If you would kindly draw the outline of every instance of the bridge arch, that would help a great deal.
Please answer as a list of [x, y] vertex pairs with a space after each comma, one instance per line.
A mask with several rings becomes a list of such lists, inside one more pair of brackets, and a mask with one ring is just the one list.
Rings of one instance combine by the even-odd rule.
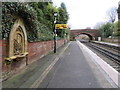
[[95, 29], [72, 29], [74, 30], [70, 30], [70, 39], [73, 40], [75, 39], [75, 37], [81, 34], [87, 35], [90, 39], [91, 40], [97, 40], [99, 36], [99, 30]]
[[82, 35], [87, 35], [88, 36], [90, 41], [93, 40], [94, 40], [94, 38], [91, 34], [87, 33], [81, 33], [78, 35], [84, 34]]

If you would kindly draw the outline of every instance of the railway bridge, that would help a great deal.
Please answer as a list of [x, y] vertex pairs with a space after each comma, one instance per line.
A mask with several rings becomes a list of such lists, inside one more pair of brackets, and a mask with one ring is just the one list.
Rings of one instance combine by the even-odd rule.
[[78, 37], [76, 36], [83, 34], [88, 36], [90, 40], [97, 40], [99, 36], [99, 30], [95, 29], [73, 29], [75, 30], [70, 30], [70, 39], [72, 40], [76, 38], [74, 37]]

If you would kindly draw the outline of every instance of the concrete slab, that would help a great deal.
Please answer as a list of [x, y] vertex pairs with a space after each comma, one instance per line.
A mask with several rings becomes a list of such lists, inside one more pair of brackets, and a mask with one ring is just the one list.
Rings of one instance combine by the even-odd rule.
[[43, 81], [39, 87], [39, 88], [43, 87], [41, 88], [113, 88], [113, 86], [108, 82], [104, 76], [92, 61], [88, 60], [90, 61], [87, 60], [82, 51], [79, 47], [79, 46], [76, 42], [75, 40], [74, 42], [72, 42], [68, 48], [57, 62], [55, 65]]
[[[114, 83], [113, 83], [111, 82], [112, 85], [115, 83], [117, 86], [118, 87], [119, 86], [118, 79], [119, 81], [118, 77], [120, 74], [117, 72], [119, 71], [117, 71], [108, 64], [98, 56], [84, 45], [78, 41], [77, 42], [78, 44], [82, 51], [83, 51], [84, 55], [86, 55], [87, 59], [88, 57], [90, 61], [91, 60], [95, 63], [96, 63], [99, 68], [99, 66], [103, 69], [101, 70], [105, 70], [104, 71], [107, 75]], [[116, 87], [115, 85], [114, 87]]]
[[[56, 53], [52, 52], [48, 54], [44, 57], [39, 59], [39, 60], [36, 61], [31, 64], [30, 64], [24, 68], [17, 74], [13, 76], [7, 80], [2, 82], [2, 88], [36, 88], [36, 84], [39, 78], [44, 77], [43, 73], [45, 73], [45, 71], [49, 71], [47, 69], [49, 66], [50, 65], [58, 58], [59, 58], [61, 53], [66, 49], [69, 44], [68, 42], [68, 44], [61, 46], [63, 47], [58, 48]], [[41, 76], [43, 75], [43, 77]]]
[[119, 47], [120, 45], [120, 44], [117, 44], [105, 42], [97, 41], [93, 41], [97, 43], [106, 44], [112, 46]]

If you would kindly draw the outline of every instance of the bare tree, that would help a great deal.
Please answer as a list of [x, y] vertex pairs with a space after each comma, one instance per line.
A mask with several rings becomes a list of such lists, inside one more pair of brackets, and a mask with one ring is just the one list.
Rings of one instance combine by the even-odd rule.
[[86, 27], [86, 29], [91, 29], [91, 27]]
[[95, 29], [99, 29], [102, 25], [106, 23], [107, 22], [98, 22], [98, 24], [97, 22], [93, 28]]
[[112, 22], [112, 34], [111, 39], [112, 37], [112, 43], [114, 40], [114, 25], [113, 24], [117, 17], [117, 8], [115, 7], [111, 8], [107, 11], [107, 14], [109, 18], [110, 22]]
[[118, 3], [119, 6], [118, 7], [117, 13], [118, 11], [118, 19], [120, 19], [120, 0]]
[[117, 16], [117, 8], [115, 7], [111, 7], [113, 8], [110, 8], [107, 12], [108, 17], [111, 22], [114, 23], [115, 20]]

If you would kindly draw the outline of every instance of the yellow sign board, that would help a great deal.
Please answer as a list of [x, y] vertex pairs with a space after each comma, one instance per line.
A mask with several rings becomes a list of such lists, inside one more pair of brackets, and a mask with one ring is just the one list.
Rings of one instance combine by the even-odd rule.
[[68, 27], [68, 25], [66, 24], [56, 24], [55, 27], [55, 29], [67, 29]]

